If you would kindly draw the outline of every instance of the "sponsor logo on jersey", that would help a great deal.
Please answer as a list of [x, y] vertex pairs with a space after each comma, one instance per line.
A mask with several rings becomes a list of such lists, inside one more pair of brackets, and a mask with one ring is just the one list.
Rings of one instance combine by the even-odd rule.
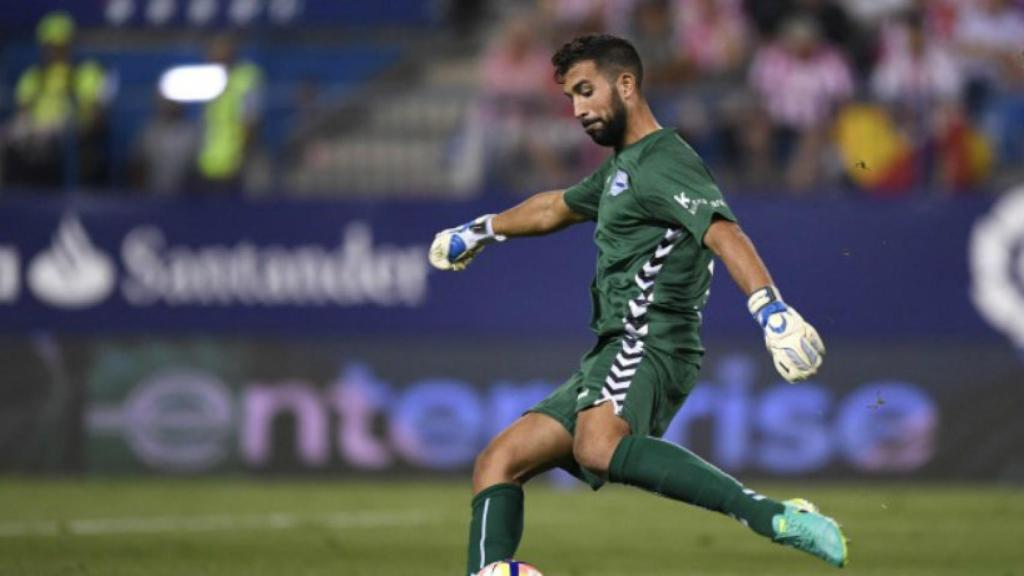
[[67, 216], [61, 222], [53, 238], [51, 246], [33, 258], [27, 270], [27, 282], [33, 294], [42, 302], [58, 308], [83, 308], [98, 304], [109, 296], [114, 288], [116, 271], [111, 258], [96, 248], [78, 218], [74, 216]]
[[614, 197], [629, 189], [629, 174], [622, 170], [618, 170], [614, 176], [612, 177], [609, 189], [609, 194]]
[[698, 209], [702, 206], [707, 206], [713, 209], [725, 207], [726, 205], [723, 199], [710, 200], [703, 198], [692, 198], [687, 195], [685, 191], [681, 191], [672, 198], [692, 215], [696, 215]]
[[695, 215], [696, 210], [696, 206], [691, 198], [688, 197], [685, 192], [681, 192], [673, 198], [685, 209]]

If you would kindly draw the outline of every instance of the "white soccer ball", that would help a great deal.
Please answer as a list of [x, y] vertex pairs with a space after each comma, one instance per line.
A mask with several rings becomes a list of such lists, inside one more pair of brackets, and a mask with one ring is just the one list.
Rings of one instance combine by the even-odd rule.
[[543, 576], [541, 572], [535, 567], [527, 563], [513, 560], [495, 562], [486, 566], [479, 571], [475, 576]]

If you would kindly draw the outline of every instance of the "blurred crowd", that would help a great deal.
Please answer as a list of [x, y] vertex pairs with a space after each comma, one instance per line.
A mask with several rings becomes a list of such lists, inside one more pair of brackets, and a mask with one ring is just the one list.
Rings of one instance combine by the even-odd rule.
[[995, 179], [1019, 179], [1024, 165], [1024, 5], [1012, 0], [544, 0], [519, 4], [491, 44], [481, 62], [485, 114], [491, 129], [491, 177], [527, 191], [541, 180], [564, 181], [563, 174], [581, 175], [599, 160], [583, 137], [571, 138], [574, 120], [551, 78], [547, 57], [560, 42], [582, 32], [612, 32], [633, 40], [645, 64], [645, 91], [663, 125], [675, 127], [703, 156], [719, 178], [740, 189], [804, 194], [825, 189], [853, 190], [877, 195], [948, 194], [980, 189]]
[[[45, 191], [61, 191], [68, 185], [90, 189], [112, 188], [108, 115], [117, 76], [92, 59], [77, 59], [74, 51], [76, 28], [74, 20], [64, 12], [52, 12], [41, 19], [35, 32], [39, 47], [38, 61], [20, 74], [14, 87], [14, 112], [0, 132], [3, 183], [8, 186]], [[213, 37], [208, 46], [208, 63], [222, 70], [218, 95], [203, 104], [199, 121], [187, 116], [184, 104], [162, 90], [155, 90], [154, 114], [133, 138], [128, 155], [127, 186], [157, 194], [189, 192], [233, 192], [241, 188], [241, 179], [255, 130], [259, 122], [262, 80], [258, 66], [237, 59], [234, 37], [226, 34]], [[182, 94], [180, 99], [187, 101], [190, 95]]]
[[[440, 35], [477, 38], [455, 44], [461, 50], [476, 50], [475, 98], [448, 139], [463, 146], [447, 145], [477, 162], [475, 189], [527, 192], [571, 184], [597, 166], [606, 154], [586, 137], [553, 79], [549, 56], [565, 40], [586, 32], [611, 32], [633, 40], [645, 64], [644, 90], [662, 124], [677, 129], [705, 159], [719, 180], [734, 189], [789, 194], [819, 194], [827, 190], [882, 196], [947, 195], [982, 190], [1024, 178], [1024, 0], [523, 0], [488, 4], [455, 2], [457, 16]], [[121, 177], [112, 179], [109, 119], [118, 76], [97, 61], [76, 57], [74, 20], [59, 11], [44, 17], [37, 27], [38, 61], [17, 75], [8, 117], [0, 119], [0, 181], [4, 186], [55, 191], [67, 186], [144, 190], [150, 193], [232, 193], [245, 188], [265, 113], [264, 94], [275, 79], [266, 77], [258, 65], [239, 57], [235, 39], [227, 34], [206, 38], [207, 63], [221, 72], [219, 90], [209, 98], [175, 97], [160, 89], [148, 120], [131, 136]], [[294, 134], [309, 134], [330, 123], [319, 91], [304, 85], [294, 100]], [[273, 170], [286, 171], [293, 156], [282, 154]], [[452, 52], [424, 59], [466, 57]], [[322, 145], [316, 157], [331, 162]]]

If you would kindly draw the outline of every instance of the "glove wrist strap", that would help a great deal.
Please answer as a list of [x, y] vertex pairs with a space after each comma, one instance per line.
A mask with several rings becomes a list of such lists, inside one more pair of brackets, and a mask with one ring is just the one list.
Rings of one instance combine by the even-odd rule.
[[485, 216], [485, 228], [487, 236], [493, 239], [498, 242], [503, 242], [508, 238], [503, 235], [499, 235], [495, 234], [493, 227], [493, 220], [495, 215], [491, 214]]
[[747, 308], [751, 315], [756, 315], [761, 308], [773, 302], [782, 300], [781, 296], [778, 290], [775, 286], [767, 286], [754, 291], [749, 297], [747, 303]]
[[749, 296], [747, 303], [748, 310], [754, 319], [764, 328], [767, 318], [770, 314], [786, 310], [786, 307], [777, 288], [773, 286], [766, 286], [766, 287], [756, 290]]
[[474, 241], [486, 244], [494, 242], [502, 242], [506, 240], [506, 236], [502, 235], [497, 235], [494, 233], [492, 221], [495, 215], [491, 214], [487, 214], [477, 218], [472, 222], [468, 224], [468, 231], [473, 234]]

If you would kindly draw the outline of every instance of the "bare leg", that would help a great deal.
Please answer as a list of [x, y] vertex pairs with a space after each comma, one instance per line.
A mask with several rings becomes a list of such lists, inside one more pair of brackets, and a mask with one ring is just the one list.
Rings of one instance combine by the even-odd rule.
[[521, 417], [493, 439], [476, 459], [473, 477], [473, 493], [477, 494], [488, 487], [498, 484], [509, 483], [522, 485], [532, 477], [568, 461], [572, 457], [573, 439], [566, 429], [557, 421], [543, 414], [530, 413]]
[[577, 414], [577, 427], [573, 447], [574, 458], [582, 467], [599, 476], [606, 479], [613, 455], [620, 441], [630, 433], [630, 426], [624, 419], [614, 414], [612, 402], [606, 402], [598, 406], [586, 410]]
[[521, 485], [535, 475], [571, 460], [573, 447], [572, 437], [560, 423], [545, 415], [530, 413], [520, 418], [492, 440], [476, 460], [473, 477], [473, 497], [466, 572], [471, 575], [487, 564], [512, 557], [515, 553], [522, 535], [524, 512], [524, 497]]

